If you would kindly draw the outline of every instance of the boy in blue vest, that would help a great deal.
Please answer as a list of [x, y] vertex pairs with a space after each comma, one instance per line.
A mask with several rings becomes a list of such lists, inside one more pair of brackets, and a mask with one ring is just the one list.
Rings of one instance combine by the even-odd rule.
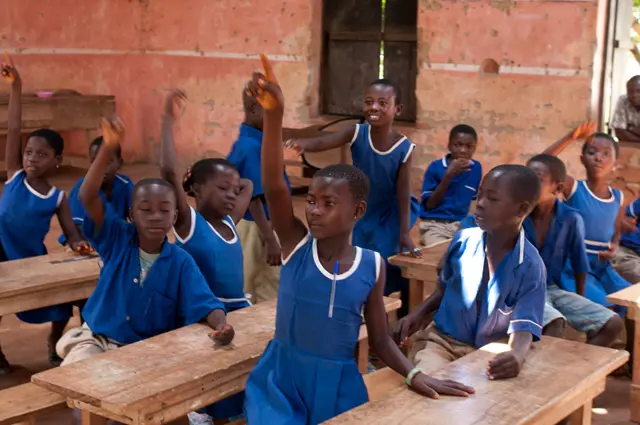
[[448, 146], [449, 152], [446, 156], [431, 163], [425, 173], [423, 182], [419, 229], [421, 237], [421, 243], [425, 246], [430, 246], [439, 242], [451, 239], [460, 228], [459, 221], [468, 214], [471, 203], [476, 197], [482, 176], [482, 169], [481, 164], [471, 159], [477, 147], [477, 132], [470, 126], [461, 124], [454, 126], [450, 133]]

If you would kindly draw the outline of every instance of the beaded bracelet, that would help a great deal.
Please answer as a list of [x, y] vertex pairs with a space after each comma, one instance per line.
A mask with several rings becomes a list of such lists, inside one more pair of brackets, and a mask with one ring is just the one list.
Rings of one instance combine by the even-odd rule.
[[412, 386], [412, 381], [416, 374], [424, 372], [423, 371], [423, 369], [418, 367], [416, 367], [410, 371], [407, 376], [405, 380], [406, 384], [410, 387]]

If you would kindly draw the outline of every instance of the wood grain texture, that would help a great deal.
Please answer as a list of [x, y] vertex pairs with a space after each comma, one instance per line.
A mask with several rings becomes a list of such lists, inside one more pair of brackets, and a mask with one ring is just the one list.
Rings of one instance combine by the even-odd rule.
[[[228, 316], [228, 322], [234, 326], [236, 333], [233, 343], [226, 347], [216, 346], [209, 338], [210, 328], [201, 324], [192, 325], [170, 332], [62, 367], [43, 372], [32, 376], [31, 382], [69, 398], [70, 405], [127, 424], [163, 424], [243, 390], [248, 375], [272, 338], [275, 328], [276, 300], [232, 312]], [[401, 305], [397, 299], [385, 298], [385, 308], [396, 309]]]
[[64, 396], [39, 387], [31, 383], [16, 386], [0, 391], [0, 425], [10, 425], [15, 424], [21, 421], [28, 421], [36, 415], [47, 413], [65, 408], [66, 406], [66, 400]]
[[[424, 424], [427, 417], [429, 425], [553, 425], [582, 407], [604, 390], [606, 376], [628, 360], [628, 353], [544, 336], [529, 354], [521, 374], [515, 379], [500, 381], [489, 381], [486, 376], [487, 362], [496, 355], [481, 349], [452, 363], [434, 375], [438, 378], [458, 380], [474, 387], [478, 393], [468, 398], [443, 397], [439, 400], [430, 400], [412, 392], [402, 384], [401, 377], [389, 375], [391, 382], [386, 381], [387, 388], [372, 397], [372, 401], [327, 422], [332, 425], [347, 424], [368, 424], [402, 425]], [[374, 372], [371, 377], [365, 377], [371, 389], [372, 381], [379, 372]]]

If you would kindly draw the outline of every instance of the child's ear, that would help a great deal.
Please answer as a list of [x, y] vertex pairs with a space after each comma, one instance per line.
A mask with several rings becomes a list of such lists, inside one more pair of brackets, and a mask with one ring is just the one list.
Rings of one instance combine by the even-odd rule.
[[399, 104], [395, 106], [395, 114], [396, 116], [400, 116], [402, 113], [404, 108], [403, 104]]
[[133, 208], [129, 208], [129, 218], [132, 223], [134, 220], [134, 215]]
[[557, 181], [556, 186], [554, 193], [555, 194], [563, 193], [564, 187], [564, 182], [558, 182]]
[[200, 185], [197, 183], [193, 183], [191, 187], [191, 193], [192, 193], [194, 198], [199, 198], [200, 192]]
[[178, 215], [178, 209], [177, 208], [174, 212], [174, 216], [173, 223], [174, 227], [177, 221]]
[[359, 202], [356, 206], [356, 208], [354, 216], [354, 221], [356, 221], [363, 217], [366, 212], [367, 207], [366, 200], [365, 202], [364, 200]]
[[525, 218], [529, 215], [535, 206], [530, 203], [530, 202], [525, 201], [520, 203], [520, 206], [518, 214], [520, 218], [524, 219]]
[[62, 165], [62, 161], [63, 159], [62, 155], [57, 155], [56, 158], [56, 168], [58, 168]]

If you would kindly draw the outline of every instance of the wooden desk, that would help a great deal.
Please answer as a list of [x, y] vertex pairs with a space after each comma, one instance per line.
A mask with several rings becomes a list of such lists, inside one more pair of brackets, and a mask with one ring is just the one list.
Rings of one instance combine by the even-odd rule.
[[640, 284], [635, 284], [621, 291], [615, 293], [608, 296], [607, 300], [612, 303], [623, 306], [628, 307], [627, 317], [635, 322], [633, 354], [633, 371], [632, 382], [630, 390], [630, 399], [631, 421], [640, 423]]
[[415, 258], [405, 254], [398, 254], [389, 258], [389, 263], [398, 266], [402, 268], [402, 276], [410, 280], [409, 295], [409, 312], [421, 303], [435, 290], [437, 283], [437, 266], [447, 250], [450, 240], [448, 240], [421, 249], [423, 256], [422, 258]]
[[486, 376], [487, 362], [496, 354], [481, 349], [452, 363], [433, 375], [438, 378], [458, 380], [474, 387], [478, 393], [468, 398], [443, 397], [439, 400], [427, 399], [407, 389], [402, 378], [396, 374], [389, 373], [389, 379], [397, 380], [397, 387], [387, 392], [383, 399], [377, 399], [330, 420], [326, 424], [408, 425], [429, 423], [435, 425], [553, 425], [570, 415], [572, 424], [591, 425], [592, 400], [605, 390], [606, 376], [628, 360], [628, 353], [544, 336], [530, 353], [519, 377], [510, 380], [489, 381]]
[[[83, 416], [83, 423], [103, 423], [96, 416], [112, 419], [126, 424], [157, 425], [171, 421], [243, 390], [248, 375], [272, 338], [275, 330], [276, 300], [232, 312], [228, 316], [228, 322], [234, 326], [236, 333], [233, 343], [227, 347], [216, 347], [208, 337], [211, 329], [201, 324], [192, 325], [123, 347], [117, 350], [101, 354], [79, 362], [33, 375], [32, 382], [49, 390], [66, 396], [70, 407], [77, 408], [89, 413]], [[386, 299], [386, 306], [396, 306], [399, 300]]]
[[0, 263], [0, 316], [16, 313], [29, 310], [88, 298], [95, 288], [100, 274], [99, 257], [95, 256], [83, 257], [74, 253], [66, 252]]

